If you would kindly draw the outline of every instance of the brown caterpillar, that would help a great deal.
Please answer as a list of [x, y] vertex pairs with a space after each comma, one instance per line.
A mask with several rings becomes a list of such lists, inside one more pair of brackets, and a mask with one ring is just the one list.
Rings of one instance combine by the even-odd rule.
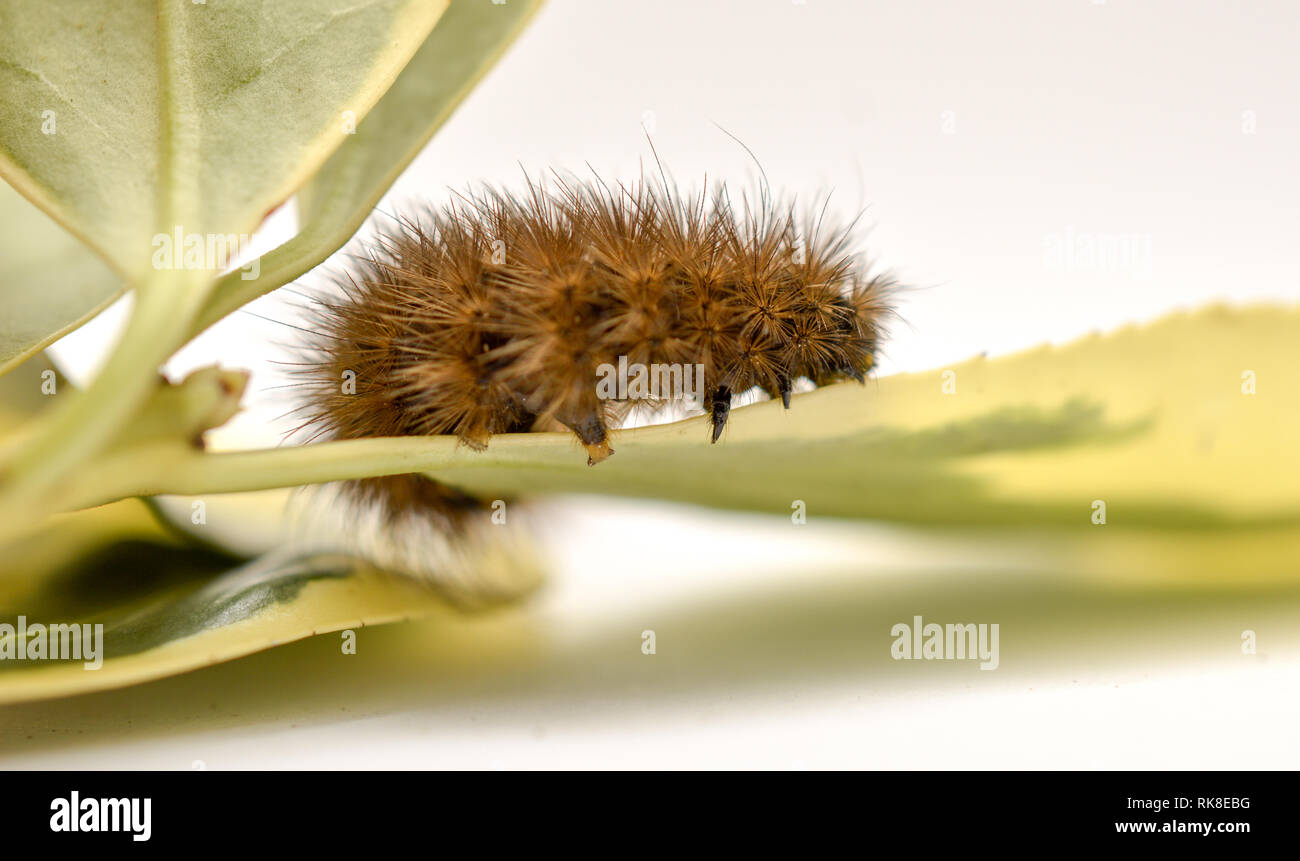
[[[688, 381], [703, 381], [702, 405], [711, 418], [711, 439], [717, 443], [727, 421], [733, 397], [757, 387], [790, 407], [792, 384], [801, 377], [819, 386], [844, 378], [862, 381], [874, 366], [894, 282], [869, 273], [863, 258], [851, 252], [852, 228], [826, 229], [821, 214], [798, 217], [793, 203], [778, 204], [766, 193], [733, 204], [724, 189], [684, 196], [663, 185], [609, 186], [597, 181], [530, 184], [522, 197], [493, 190], [456, 198], [445, 208], [398, 220], [339, 281], [340, 297], [316, 300], [309, 357], [299, 369], [307, 392], [303, 426], [315, 438], [349, 439], [381, 436], [451, 434], [478, 451], [496, 434], [571, 428], [595, 465], [612, 454], [609, 431], [637, 404], [658, 403], [681, 396]], [[454, 528], [462, 514], [480, 509], [478, 500], [424, 477], [400, 476], [349, 483], [349, 493], [396, 516], [418, 510]], [[604, 370], [632, 365], [689, 368], [686, 374], [662, 375], [658, 396], [615, 399], [599, 385]]]

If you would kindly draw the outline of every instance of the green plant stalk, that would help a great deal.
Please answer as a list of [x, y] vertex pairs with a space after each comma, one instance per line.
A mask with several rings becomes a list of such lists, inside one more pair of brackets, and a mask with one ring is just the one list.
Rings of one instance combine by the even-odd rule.
[[[394, 437], [323, 442], [307, 445], [232, 452], [206, 453], [177, 439], [161, 441], [109, 453], [86, 466], [63, 486], [61, 510], [77, 510], [136, 496], [175, 495], [190, 496], [257, 491], [408, 473], [435, 473], [441, 468], [470, 466], [487, 469], [504, 467], [561, 468], [585, 465], [585, 459], [570, 433], [500, 434], [496, 445], [483, 452], [468, 451], [454, 436]], [[689, 439], [706, 446], [706, 416], [623, 432], [647, 443]], [[5, 524], [0, 523], [0, 543], [6, 537]]]
[[186, 339], [190, 324], [211, 292], [212, 280], [209, 271], [158, 271], [136, 288], [136, 304], [120, 340], [98, 376], [88, 388], [68, 394], [26, 434], [20, 443], [5, 453], [6, 460], [0, 468], [0, 518], [10, 523], [31, 521], [49, 511], [68, 507], [53, 501], [41, 501], [58, 482], [105, 448], [140, 407], [158, 381], [158, 369]]
[[[234, 452], [206, 453], [173, 441], [122, 451], [88, 465], [63, 497], [68, 510], [94, 506], [134, 496], [173, 495], [192, 496], [256, 491], [416, 472], [428, 472], [467, 461], [467, 453], [453, 436], [378, 438], [317, 443], [309, 445]], [[523, 435], [516, 445], [501, 447], [502, 455], [494, 457], [491, 452], [471, 453], [475, 464], [487, 467], [518, 463], [544, 463], [558, 441], [565, 443], [565, 452], [577, 459], [578, 453], [567, 450], [572, 440], [568, 434], [535, 433]]]
[[[454, 437], [413, 438], [409, 437], [330, 442], [305, 446], [225, 453], [207, 453], [176, 437], [106, 452], [92, 460], [84, 460], [76, 471], [59, 476], [45, 471], [43, 490], [31, 495], [6, 495], [0, 510], [0, 545], [27, 533], [50, 516], [138, 496], [219, 494], [263, 490], [393, 474], [434, 470], [459, 460]], [[529, 443], [555, 443], [554, 437], [569, 438], [559, 434], [534, 434]]]

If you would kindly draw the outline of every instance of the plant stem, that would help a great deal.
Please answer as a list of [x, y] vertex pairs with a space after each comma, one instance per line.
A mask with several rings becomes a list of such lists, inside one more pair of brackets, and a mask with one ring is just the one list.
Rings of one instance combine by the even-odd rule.
[[180, 270], [159, 273], [137, 286], [135, 306], [124, 333], [98, 376], [87, 389], [71, 392], [43, 417], [21, 442], [5, 452], [5, 461], [1, 466], [0, 519], [25, 521], [39, 513], [33, 502], [76, 468], [101, 451], [139, 408], [157, 382], [158, 369], [184, 339], [190, 323], [205, 299], [211, 282], [210, 273]]
[[383, 438], [340, 441], [259, 450], [206, 454], [175, 443], [149, 445], [89, 464], [65, 497], [65, 508], [83, 508], [127, 497], [169, 494], [188, 496], [256, 491], [394, 474], [434, 471], [452, 465], [496, 466], [571, 462], [585, 469], [585, 462], [573, 452], [568, 434], [536, 433], [520, 435], [494, 457], [492, 452], [470, 453], [451, 436]]

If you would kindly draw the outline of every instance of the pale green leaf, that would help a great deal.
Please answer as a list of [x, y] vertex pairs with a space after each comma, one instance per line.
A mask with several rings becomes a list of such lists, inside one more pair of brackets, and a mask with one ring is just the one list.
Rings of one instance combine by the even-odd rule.
[[237, 272], [223, 278], [195, 328], [205, 328], [243, 304], [298, 277], [325, 260], [357, 231], [392, 183], [530, 20], [542, 0], [516, 0], [500, 5], [480, 0], [453, 0], [438, 24], [386, 94], [298, 195], [299, 234], [262, 257], [258, 277], [247, 279]]
[[310, 177], [345, 137], [345, 110], [363, 118], [422, 42], [445, 7], [445, 0], [288, 0], [273, 4], [242, 0], [198, 4], [181, 0], [117, 0], [90, 4], [72, 0], [48, 0], [39, 4], [0, 3], [0, 175], [87, 242], [132, 283], [151, 269], [155, 235], [170, 235], [179, 226], [185, 235], [245, 235]]
[[0, 374], [5, 373], [98, 313], [125, 289], [120, 277], [88, 248], [6, 184], [0, 183], [0, 291], [4, 296], [4, 312], [0, 316]]

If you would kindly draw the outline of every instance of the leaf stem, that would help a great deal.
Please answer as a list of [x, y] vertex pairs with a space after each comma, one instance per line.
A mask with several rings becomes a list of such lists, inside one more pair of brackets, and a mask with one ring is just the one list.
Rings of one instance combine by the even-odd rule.
[[507, 445], [497, 445], [498, 452], [469, 453], [453, 436], [381, 438], [329, 442], [250, 451], [203, 453], [174, 442], [139, 447], [87, 466], [65, 498], [69, 508], [83, 508], [132, 496], [171, 495], [191, 496], [254, 491], [415, 472], [428, 472], [451, 466], [516, 466], [529, 465], [562, 466], [567, 462], [585, 469], [585, 461], [573, 451], [572, 438], [565, 433], [520, 434]]
[[76, 468], [103, 450], [137, 411], [157, 383], [158, 369], [184, 340], [191, 322], [206, 298], [212, 280], [208, 271], [161, 271], [138, 286], [135, 292], [136, 303], [123, 335], [99, 374], [87, 389], [67, 393], [24, 437], [20, 443], [5, 451], [5, 461], [0, 467], [0, 518], [26, 520], [38, 512], [30, 512], [31, 503]]

